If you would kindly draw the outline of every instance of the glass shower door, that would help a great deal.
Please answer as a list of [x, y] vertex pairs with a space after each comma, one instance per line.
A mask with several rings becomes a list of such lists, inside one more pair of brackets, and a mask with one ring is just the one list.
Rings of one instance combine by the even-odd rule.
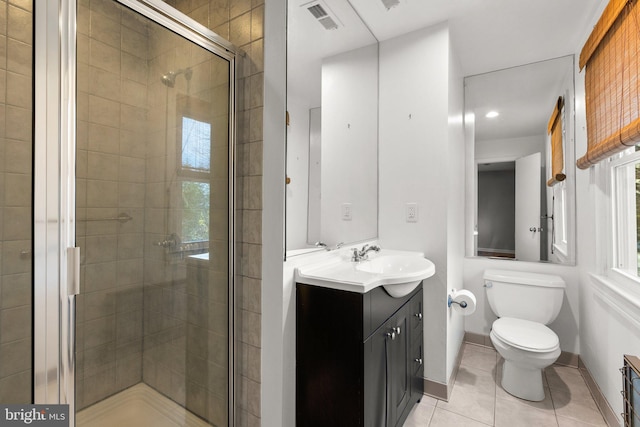
[[169, 29], [113, 0], [79, 0], [77, 14], [77, 84], [76, 241], [81, 250], [81, 287], [76, 309], [76, 405], [78, 426], [127, 425], [229, 425], [231, 353], [232, 244], [231, 141], [233, 56], [181, 27]]
[[32, 182], [32, 120], [33, 115], [32, 94], [33, 81], [32, 72], [33, 27], [32, 22], [32, 1], [12, 2], [0, 0], [0, 22], [2, 46], [0, 60], [0, 188], [0, 404], [25, 404], [33, 402], [33, 372], [32, 368], [33, 352], [32, 323], [33, 314], [32, 293], [33, 285], [32, 240], [32, 203], [33, 199]]

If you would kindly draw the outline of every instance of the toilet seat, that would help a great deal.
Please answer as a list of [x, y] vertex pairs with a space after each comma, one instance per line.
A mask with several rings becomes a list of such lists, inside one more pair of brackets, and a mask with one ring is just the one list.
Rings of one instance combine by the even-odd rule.
[[495, 337], [510, 346], [523, 350], [534, 352], [547, 352], [556, 350], [559, 346], [559, 340], [557, 335], [550, 329], [543, 324], [522, 319], [503, 317], [495, 321], [492, 326], [492, 331]]

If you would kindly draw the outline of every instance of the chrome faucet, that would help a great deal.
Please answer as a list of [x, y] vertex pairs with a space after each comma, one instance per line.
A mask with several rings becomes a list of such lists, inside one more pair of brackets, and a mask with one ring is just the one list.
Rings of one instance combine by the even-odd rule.
[[344, 242], [337, 243], [335, 247], [332, 248], [330, 247], [326, 244], [323, 242], [319, 241], [314, 243], [314, 246], [321, 248], [323, 248], [327, 251], [338, 249], [344, 245]]
[[327, 245], [324, 242], [318, 241], [314, 243], [314, 247], [315, 246], [319, 248], [323, 248], [328, 251], [329, 250], [330, 250]]
[[352, 252], [353, 250], [351, 261], [355, 262], [359, 262], [368, 258], [368, 252], [373, 251], [378, 252], [382, 249], [377, 245], [370, 245], [366, 244], [359, 250], [356, 248], [351, 248]]

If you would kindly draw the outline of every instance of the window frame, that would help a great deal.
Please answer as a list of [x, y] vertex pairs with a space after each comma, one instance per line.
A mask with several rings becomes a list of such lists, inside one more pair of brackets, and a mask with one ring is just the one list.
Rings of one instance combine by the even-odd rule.
[[[640, 297], [640, 276], [631, 274], [628, 270], [621, 265], [621, 257], [627, 257], [626, 263], [632, 263], [633, 258], [637, 269], [637, 251], [621, 256], [622, 252], [628, 251], [630, 239], [629, 229], [631, 222], [634, 231], [636, 231], [635, 216], [628, 215], [628, 208], [630, 204], [631, 194], [635, 195], [635, 173], [634, 178], [633, 192], [629, 191], [628, 181], [623, 184], [619, 178], [619, 172], [624, 168], [634, 171], [630, 166], [640, 163], [640, 151], [636, 151], [634, 146], [597, 165], [604, 170], [608, 182], [605, 188], [609, 197], [609, 205], [607, 222], [608, 246], [606, 261], [604, 268], [608, 277], [613, 280], [621, 287], [636, 297]], [[635, 198], [633, 203], [635, 207]]]

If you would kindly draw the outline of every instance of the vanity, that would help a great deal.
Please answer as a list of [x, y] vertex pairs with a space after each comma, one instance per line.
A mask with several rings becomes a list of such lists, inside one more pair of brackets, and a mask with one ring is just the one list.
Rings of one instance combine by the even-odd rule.
[[[296, 270], [296, 426], [356, 426], [389, 427], [402, 426], [412, 408], [423, 396], [424, 361], [423, 334], [423, 299], [422, 280], [434, 274], [433, 263], [421, 257], [410, 259], [403, 265], [405, 258], [394, 255], [357, 263], [342, 262], [331, 266]], [[401, 292], [394, 291], [394, 285], [405, 286]]]

